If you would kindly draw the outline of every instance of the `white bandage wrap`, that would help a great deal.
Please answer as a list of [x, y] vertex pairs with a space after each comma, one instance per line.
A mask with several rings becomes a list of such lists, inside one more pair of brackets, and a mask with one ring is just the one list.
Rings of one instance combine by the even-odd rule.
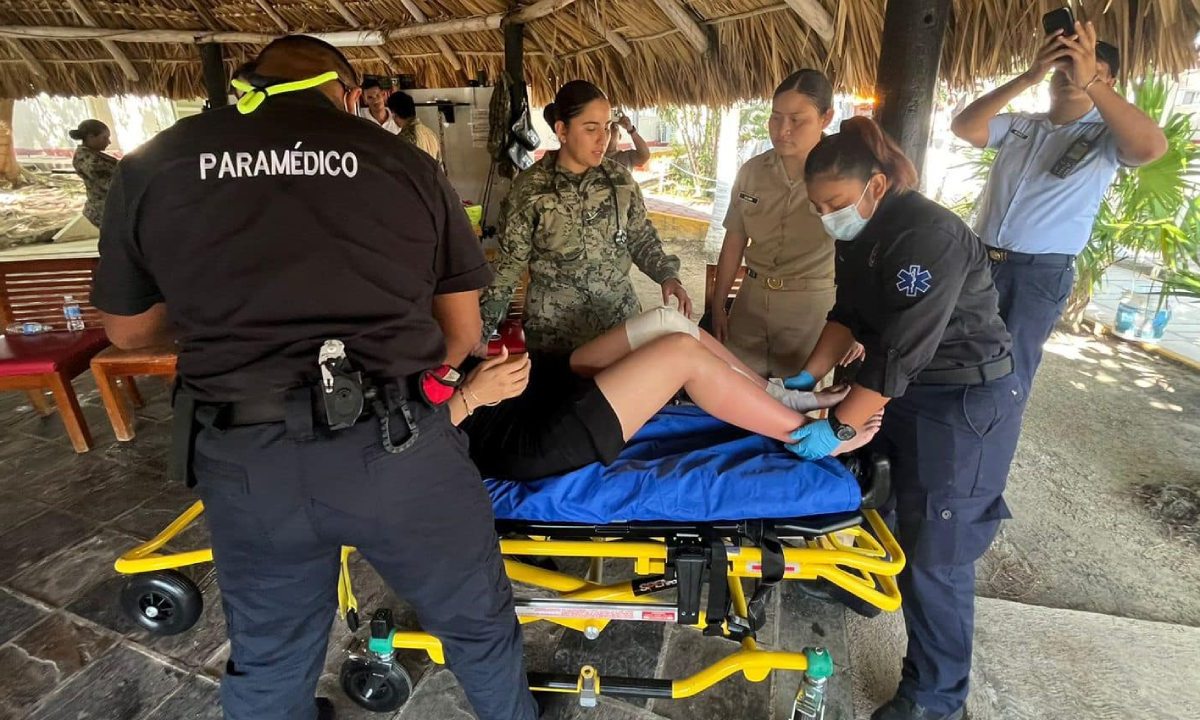
[[814, 393], [789, 389], [785, 388], [781, 378], [770, 378], [765, 391], [782, 404], [797, 412], [803, 413], [818, 409], [817, 399]]
[[699, 339], [699, 327], [678, 310], [663, 306], [645, 312], [625, 322], [626, 333], [631, 349], [634, 350], [660, 337], [674, 333], [683, 333]]

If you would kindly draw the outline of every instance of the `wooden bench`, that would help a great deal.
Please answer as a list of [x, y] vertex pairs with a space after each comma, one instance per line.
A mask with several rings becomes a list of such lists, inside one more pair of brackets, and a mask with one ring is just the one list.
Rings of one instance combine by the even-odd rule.
[[[92, 276], [97, 263], [96, 258], [29, 260], [0, 263], [0, 321], [6, 327], [15, 323], [43, 323], [55, 331], [33, 335], [0, 335], [0, 390], [25, 390], [38, 413], [47, 415], [52, 411], [45, 399], [46, 390], [51, 392], [75, 451], [81, 453], [90, 450], [92, 439], [72, 384], [73, 379], [87, 370], [90, 359], [110, 345], [100, 325], [99, 313], [90, 303]], [[80, 304], [87, 330], [66, 333], [63, 313], [64, 297], [70, 295]]]
[[[171, 381], [175, 376], [177, 355], [174, 346], [133, 350], [121, 350], [112, 346], [96, 355], [91, 361], [90, 366], [115, 435], [118, 441], [129, 441], [134, 439], [134, 417], [130, 404], [134, 408], [142, 407], [143, 402], [134, 380], [135, 376], [159, 376]], [[130, 403], [126, 403], [118, 389], [118, 379], [125, 386]]]

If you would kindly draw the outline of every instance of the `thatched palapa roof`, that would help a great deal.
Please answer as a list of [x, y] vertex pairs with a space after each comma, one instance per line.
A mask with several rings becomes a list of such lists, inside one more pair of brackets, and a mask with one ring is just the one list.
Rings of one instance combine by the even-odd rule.
[[[180, 99], [204, 96], [197, 42], [222, 42], [228, 70], [250, 58], [262, 43], [285, 32], [331, 33], [362, 72], [381, 75], [410, 74], [424, 87], [460, 86], [480, 71], [494, 79], [503, 68], [502, 20], [515, 13], [526, 25], [526, 71], [535, 99], [545, 99], [562, 80], [582, 77], [596, 82], [624, 106], [646, 106], [672, 102], [721, 104], [768, 95], [776, 82], [796, 67], [823, 68], [842, 89], [871, 94], [879, 55], [885, 0], [520, 0], [512, 3], [500, 0], [0, 0], [0, 97], [26, 97], [42, 92], [73, 95], [157, 94]], [[957, 87], [1020, 69], [1039, 41], [1041, 13], [1062, 5], [1064, 0], [953, 0], [941, 73]], [[1149, 70], [1178, 72], [1196, 65], [1195, 39], [1200, 29], [1200, 0], [1093, 0], [1075, 3], [1077, 16], [1098, 22], [1100, 36], [1121, 46], [1128, 75]]]

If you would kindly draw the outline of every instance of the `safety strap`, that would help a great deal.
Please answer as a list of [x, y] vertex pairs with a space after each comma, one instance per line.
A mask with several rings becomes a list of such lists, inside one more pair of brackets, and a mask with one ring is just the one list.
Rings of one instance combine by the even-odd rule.
[[727, 569], [728, 565], [727, 555], [723, 539], [718, 538], [711, 541], [708, 603], [706, 613], [706, 626], [702, 634], [709, 636], [724, 636], [723, 624], [729, 612], [730, 604]]
[[245, 94], [237, 103], [237, 109], [242, 114], [250, 114], [260, 107], [267, 97], [315, 88], [325, 83], [339, 79], [338, 73], [334, 71], [329, 71], [314, 77], [264, 86], [255, 85], [238, 78], [231, 79], [231, 85]]
[[776, 585], [783, 579], [786, 569], [782, 545], [772, 527], [761, 525], [750, 529], [751, 540], [758, 546], [761, 552], [761, 577], [748, 604], [749, 620], [752, 628], [756, 631], [762, 628], [766, 621], [767, 602]]

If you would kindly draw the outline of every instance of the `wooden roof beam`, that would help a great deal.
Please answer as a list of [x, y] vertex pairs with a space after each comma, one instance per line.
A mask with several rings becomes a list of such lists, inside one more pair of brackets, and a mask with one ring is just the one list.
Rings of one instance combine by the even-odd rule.
[[11, 39], [7, 39], [6, 41], [14, 52], [20, 57], [22, 62], [37, 76], [48, 79], [49, 76], [45, 68], [27, 48], [17, 40]]
[[701, 56], [709, 50], [709, 37], [707, 33], [696, 21], [692, 14], [676, 0], [652, 0], [660, 9], [682, 33], [687, 41]]
[[[463, 66], [459, 57], [442, 36], [435, 36], [433, 39], [443, 57], [447, 60], [456, 71], [463, 72]], [[401, 0], [401, 3], [418, 23], [428, 23], [428, 18], [418, 5], [412, 0]]]
[[[327, 0], [334, 9], [351, 27], [356, 28], [361, 27], [361, 23], [358, 19], [341, 0]], [[398, 69], [398, 64], [387, 52], [377, 45], [371, 45], [372, 50], [379, 59], [384, 62], [387, 67], [393, 70]]]
[[255, 0], [255, 2], [263, 11], [276, 25], [282, 32], [289, 33], [289, 28], [286, 22], [283, 18], [270, 4], [267, 0]]
[[802, 21], [815, 31], [827, 45], [832, 42], [835, 32], [834, 20], [830, 14], [818, 0], [785, 0], [786, 4], [800, 17]]
[[585, 18], [585, 22], [604, 38], [618, 53], [622, 57], [629, 57], [632, 53], [632, 48], [628, 41], [618, 32], [609, 28], [603, 17], [594, 10], [588, 12], [581, 8], [576, 11], [581, 17]]
[[[139, 74], [123, 51], [111, 40], [100, 39], [101, 44], [117, 63], [128, 80], [132, 82], [138, 82], [140, 78]], [[90, 27], [100, 27], [97, 22], [80, 0], [66, 0], [67, 3], [84, 24]]]

